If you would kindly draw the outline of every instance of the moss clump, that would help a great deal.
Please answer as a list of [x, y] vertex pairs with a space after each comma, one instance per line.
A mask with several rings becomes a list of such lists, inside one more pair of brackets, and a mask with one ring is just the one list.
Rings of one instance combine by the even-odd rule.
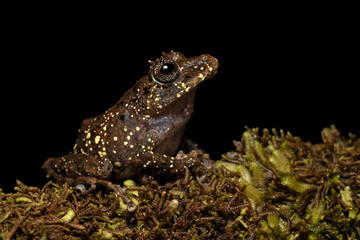
[[241, 141], [234, 141], [235, 150], [224, 154], [220, 161], [212, 161], [207, 154], [191, 152], [198, 161], [198, 165], [178, 179], [162, 185], [151, 179], [144, 179], [145, 185], [130, 180], [125, 181], [128, 195], [137, 206], [136, 212], [128, 212], [125, 203], [113, 193], [95, 192], [83, 195], [74, 188], [66, 185], [57, 185], [50, 182], [41, 189], [27, 186], [20, 182], [15, 186], [16, 193], [0, 193], [0, 238], [7, 239], [360, 239], [360, 141], [352, 135], [345, 140], [334, 126], [322, 130], [323, 144], [312, 144], [283, 131], [271, 131], [265, 129], [261, 135], [258, 129], [248, 129], [243, 134]]

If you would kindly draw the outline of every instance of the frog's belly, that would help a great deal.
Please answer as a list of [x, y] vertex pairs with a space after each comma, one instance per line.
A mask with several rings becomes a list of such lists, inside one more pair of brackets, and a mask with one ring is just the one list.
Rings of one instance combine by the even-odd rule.
[[173, 135], [169, 137], [163, 141], [156, 147], [154, 149], [154, 153], [163, 154], [167, 155], [168, 156], [175, 156], [175, 154], [176, 154], [182, 139], [185, 127], [183, 127]]

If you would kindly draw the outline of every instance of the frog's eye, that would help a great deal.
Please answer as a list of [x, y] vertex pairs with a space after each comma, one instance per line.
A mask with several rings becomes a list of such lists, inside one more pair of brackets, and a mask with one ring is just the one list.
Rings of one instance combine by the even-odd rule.
[[175, 62], [170, 59], [160, 59], [154, 63], [152, 68], [151, 68], [150, 72], [152, 79], [160, 84], [166, 84], [170, 83], [174, 81], [179, 77], [180, 73], [179, 67], [178, 66]]

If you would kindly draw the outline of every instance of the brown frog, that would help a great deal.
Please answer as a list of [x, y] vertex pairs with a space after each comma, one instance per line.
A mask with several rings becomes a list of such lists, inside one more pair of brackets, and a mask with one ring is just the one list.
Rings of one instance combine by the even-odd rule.
[[[153, 61], [149, 61], [151, 65], [149, 73], [136, 82], [134, 86], [124, 94], [122, 98], [113, 106], [101, 115], [87, 119], [82, 122], [74, 148], [71, 154], [55, 158], [49, 158], [42, 167], [52, 179], [60, 183], [67, 182], [72, 185], [82, 186], [83, 193], [96, 188], [96, 184], [102, 184], [113, 190], [126, 201], [129, 211], [134, 210], [136, 206], [123, 194], [125, 190], [114, 184], [109, 180], [120, 180], [146, 173], [150, 175], [174, 176], [183, 173], [185, 169], [194, 165], [195, 161], [189, 154], [184, 157], [174, 157], [182, 140], [184, 129], [193, 112], [194, 98], [197, 88], [201, 82], [214, 76], [218, 68], [218, 61], [210, 55], [203, 55], [187, 59], [182, 53], [172, 51]], [[84, 184], [90, 187], [85, 191]]]

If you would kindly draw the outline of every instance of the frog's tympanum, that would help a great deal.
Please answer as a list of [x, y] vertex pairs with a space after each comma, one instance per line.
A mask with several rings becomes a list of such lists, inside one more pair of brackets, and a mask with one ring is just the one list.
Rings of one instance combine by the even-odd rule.
[[[216, 74], [218, 66], [217, 60], [209, 55], [203, 55], [191, 58], [187, 58], [179, 52], [172, 51], [153, 61], [149, 61], [151, 65], [149, 73], [136, 82], [134, 86], [124, 94], [122, 98], [113, 106], [102, 114], [92, 118], [86, 119], [82, 122], [74, 148], [71, 154], [55, 158], [49, 158], [42, 167], [52, 179], [60, 183], [67, 182], [72, 185], [82, 186], [84, 192], [94, 190], [97, 184], [104, 185], [113, 190], [127, 202], [129, 212], [135, 210], [135, 205], [123, 194], [125, 190], [109, 181], [125, 179], [142, 174], [167, 176], [175, 176], [184, 172], [186, 168], [190, 167], [196, 163], [190, 154], [180, 157], [175, 156], [181, 143], [185, 126], [192, 114], [193, 110], [195, 93], [200, 83]], [[83, 186], [91, 186], [86, 191]]]

